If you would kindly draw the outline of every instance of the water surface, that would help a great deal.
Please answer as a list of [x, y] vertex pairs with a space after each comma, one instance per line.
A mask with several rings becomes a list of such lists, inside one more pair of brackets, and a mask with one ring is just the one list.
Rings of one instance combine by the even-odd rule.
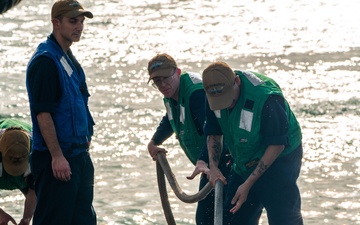
[[[281, 86], [285, 95], [302, 126], [304, 147], [304, 156], [299, 185], [302, 195], [302, 208], [305, 224], [311, 225], [326, 224], [336, 225], [349, 224], [360, 224], [360, 161], [359, 157], [360, 97], [360, 42], [359, 15], [360, 2], [356, 0], [337, 1], [333, 0], [321, 1], [287, 1], [247, 0], [243, 1], [197, 0], [140, 0], [124, 1], [88, 0], [83, 5], [94, 13], [94, 18], [85, 20], [85, 29], [82, 40], [72, 46], [73, 52], [83, 66], [88, 78], [88, 85], [91, 93], [90, 106], [97, 124], [91, 150], [96, 171], [94, 204], [100, 225], [131, 224], [166, 224], [157, 188], [155, 164], [148, 155], [146, 146], [164, 112], [160, 93], [146, 83], [148, 77], [146, 69], [148, 60], [157, 53], [165, 52], [173, 56], [182, 70], [200, 73], [210, 63], [216, 60], [226, 61], [235, 69], [247, 69], [261, 72], [275, 79]], [[52, 0], [24, 1], [15, 8], [0, 16], [0, 117], [14, 117], [30, 121], [29, 109], [25, 84], [25, 74], [26, 66], [35, 48], [51, 32], [50, 9]], [[187, 181], [185, 177], [191, 174], [193, 168], [179, 147], [175, 139], [171, 138], [164, 146], [169, 150], [168, 159], [181, 186], [187, 193], [196, 193], [198, 180]], [[23, 196], [18, 192], [0, 191], [0, 206], [19, 221], [23, 211]], [[177, 224], [194, 224], [195, 204], [181, 203], [170, 190], [169, 197]], [[268, 224], [264, 213], [261, 224]]]

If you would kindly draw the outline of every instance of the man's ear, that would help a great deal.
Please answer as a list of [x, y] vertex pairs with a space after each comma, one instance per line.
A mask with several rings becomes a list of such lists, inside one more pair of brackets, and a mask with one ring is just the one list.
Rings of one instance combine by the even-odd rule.
[[51, 21], [53, 25], [54, 29], [60, 28], [59, 27], [61, 22], [60, 19], [56, 18], [52, 18]]
[[237, 85], [240, 85], [241, 84], [241, 80], [240, 80], [239, 76], [235, 76], [235, 81]]

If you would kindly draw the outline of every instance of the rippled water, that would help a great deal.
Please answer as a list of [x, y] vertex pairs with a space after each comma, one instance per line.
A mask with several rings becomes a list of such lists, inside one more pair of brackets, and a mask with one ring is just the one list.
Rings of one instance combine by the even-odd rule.
[[[299, 185], [302, 195], [302, 208], [305, 224], [360, 224], [360, 143], [359, 139], [360, 129], [360, 42], [359, 15], [360, 2], [356, 0], [298, 1], [291, 0], [267, 1], [247, 0], [243, 1], [217, 0], [142, 0], [122, 1], [90, 0], [84, 1], [84, 6], [92, 11], [95, 17], [86, 21], [86, 25], [82, 40], [71, 47], [86, 71], [91, 95], [90, 106], [97, 124], [92, 149], [92, 154], [96, 171], [94, 206], [97, 212], [99, 224], [165, 224], [156, 182], [155, 164], [148, 155], [146, 145], [164, 112], [160, 93], [145, 83], [147, 79], [146, 66], [149, 59], [158, 52], [166, 52], [172, 55], [183, 70], [200, 72], [213, 60], [224, 60], [234, 68], [255, 70], [275, 78], [282, 88], [302, 126], [304, 139], [304, 157]], [[25, 83], [25, 73], [26, 65], [35, 47], [50, 33], [51, 27], [49, 14], [52, 1], [47, 0], [23, 1], [20, 5], [0, 16], [0, 117], [15, 117], [30, 121]], [[181, 186], [188, 193], [196, 193], [198, 181], [188, 181], [184, 178], [191, 173], [193, 168], [172, 137], [164, 146], [169, 150], [168, 159]], [[194, 224], [195, 204], [185, 204], [180, 201], [169, 191], [170, 200], [177, 224]], [[22, 213], [23, 197], [19, 192], [0, 191], [0, 206], [19, 220]], [[267, 224], [265, 214], [260, 224]]]

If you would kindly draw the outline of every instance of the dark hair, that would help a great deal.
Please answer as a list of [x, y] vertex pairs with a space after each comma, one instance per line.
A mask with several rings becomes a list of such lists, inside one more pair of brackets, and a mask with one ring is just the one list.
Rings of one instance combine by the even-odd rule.
[[20, 127], [12, 126], [13, 127], [6, 128], [5, 131], [12, 130], [25, 130]]
[[2, 14], [6, 12], [7, 11], [21, 2], [21, 0], [1, 0], [0, 3], [0, 14]]

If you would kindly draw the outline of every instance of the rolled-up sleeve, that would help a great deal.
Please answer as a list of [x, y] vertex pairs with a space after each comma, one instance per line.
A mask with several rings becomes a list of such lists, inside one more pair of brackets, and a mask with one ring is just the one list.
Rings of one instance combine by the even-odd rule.
[[42, 112], [48, 112], [52, 113], [56, 112], [57, 103], [61, 95], [61, 90], [58, 72], [55, 63], [49, 57], [43, 56], [39, 56], [32, 64], [32, 65], [29, 69], [29, 84], [31, 92], [32, 102], [31, 107], [35, 114]]

